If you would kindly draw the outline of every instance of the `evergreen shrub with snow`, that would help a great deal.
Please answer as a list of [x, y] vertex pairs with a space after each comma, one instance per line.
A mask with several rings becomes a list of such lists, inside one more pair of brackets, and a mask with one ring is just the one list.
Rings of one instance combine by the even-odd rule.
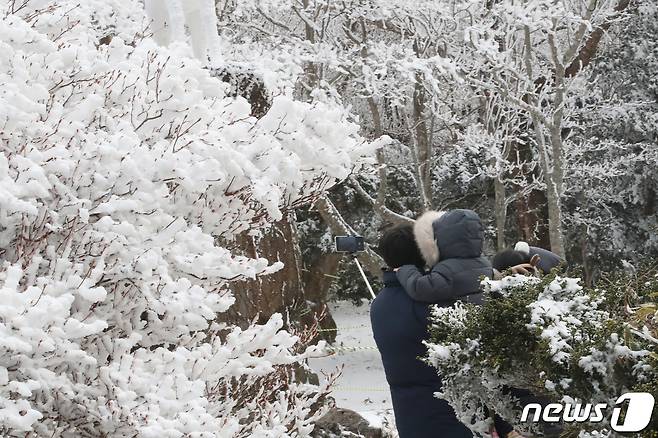
[[374, 146], [360, 139], [357, 126], [340, 106], [301, 103], [283, 95], [274, 98], [270, 111], [259, 120], [251, 117], [248, 101], [227, 96], [227, 84], [213, 77], [184, 40], [162, 47], [151, 38], [150, 20], [139, 0], [1, 0], [0, 5], [0, 436], [61, 437], [308, 437], [327, 390], [290, 381], [290, 368], [319, 348], [305, 347], [298, 337], [283, 330], [283, 316], [274, 314], [268, 322], [242, 329], [217, 322], [219, 315], [235, 302], [226, 284], [281, 269], [281, 263], [233, 255], [231, 241], [239, 233], [257, 234], [293, 208], [311, 200], [369, 160]]
[[[529, 424], [520, 424], [521, 411], [517, 401], [509, 392], [509, 387], [525, 389], [558, 402], [590, 404], [605, 403], [612, 407], [618, 397], [627, 392], [646, 392], [658, 394], [658, 310], [654, 305], [658, 290], [658, 270], [649, 269], [637, 274], [610, 274], [601, 279], [596, 287], [584, 287], [580, 279], [554, 272], [541, 279], [519, 275], [509, 276], [497, 281], [484, 280], [486, 303], [481, 306], [458, 304], [452, 307], [434, 309], [427, 360], [443, 378], [442, 398], [446, 399], [455, 409], [461, 421], [483, 437], [491, 424], [484, 405], [521, 430], [528, 430]], [[599, 424], [588, 422], [566, 425], [565, 437], [610, 436], [609, 417]], [[646, 430], [646, 437], [658, 428], [658, 413], [654, 411], [653, 422]]]

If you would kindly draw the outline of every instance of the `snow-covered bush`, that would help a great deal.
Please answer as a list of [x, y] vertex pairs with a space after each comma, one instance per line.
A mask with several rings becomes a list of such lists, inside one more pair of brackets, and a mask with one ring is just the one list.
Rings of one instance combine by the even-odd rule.
[[4, 1], [0, 3], [0, 430], [2, 436], [47, 436], [242, 437], [307, 436], [326, 391], [286, 380], [287, 367], [314, 352], [299, 344], [299, 338], [283, 330], [283, 318], [275, 314], [265, 325], [253, 325], [243, 330], [216, 322], [217, 316], [234, 302], [226, 283], [279, 270], [282, 263], [233, 255], [229, 243], [237, 233], [257, 233], [291, 209], [310, 200], [367, 161], [374, 146], [363, 142], [348, 114], [339, 106], [301, 103], [283, 95], [274, 98], [270, 111], [258, 121], [251, 116], [248, 102], [226, 96], [226, 84], [212, 77], [185, 42], [173, 42], [164, 48], [150, 38], [149, 19], [138, 0]]
[[[442, 395], [455, 409], [461, 421], [484, 437], [490, 425], [486, 406], [520, 429], [528, 430], [529, 424], [520, 424], [521, 410], [517, 401], [509, 392], [510, 387], [523, 389], [558, 402], [607, 403], [611, 406], [625, 392], [655, 392], [658, 382], [658, 369], [656, 361], [658, 348], [658, 315], [650, 302], [658, 287], [658, 273], [654, 270], [634, 277], [610, 274], [597, 288], [583, 288], [579, 278], [563, 277], [554, 272], [542, 279], [518, 275], [506, 277], [498, 281], [485, 280], [484, 285], [488, 298], [482, 307], [465, 304], [433, 309], [432, 337], [428, 345], [428, 363], [435, 367], [443, 379]], [[566, 426], [571, 436], [577, 436], [581, 429], [603, 431], [609, 427], [609, 417], [600, 423], [580, 423]], [[655, 422], [646, 430], [653, 430], [657, 426]]]

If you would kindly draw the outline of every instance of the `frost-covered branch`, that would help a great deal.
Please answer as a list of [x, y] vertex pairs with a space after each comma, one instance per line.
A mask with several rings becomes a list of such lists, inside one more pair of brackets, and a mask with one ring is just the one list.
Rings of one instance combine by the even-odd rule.
[[380, 203], [380, 201], [370, 196], [356, 178], [352, 177], [350, 179], [351, 185], [356, 188], [357, 192], [364, 198], [374, 207], [378, 214], [382, 216], [382, 219], [391, 223], [413, 223], [414, 220], [405, 216], [396, 213]]

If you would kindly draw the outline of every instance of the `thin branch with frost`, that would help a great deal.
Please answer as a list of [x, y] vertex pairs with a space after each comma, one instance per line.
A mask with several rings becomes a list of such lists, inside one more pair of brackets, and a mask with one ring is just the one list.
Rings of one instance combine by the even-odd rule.
[[378, 200], [370, 196], [357, 179], [353, 176], [349, 178], [351, 184], [363, 198], [364, 198], [374, 207], [376, 212], [386, 221], [393, 223], [404, 223], [413, 224], [415, 220], [399, 214], [393, 211], [388, 208]]

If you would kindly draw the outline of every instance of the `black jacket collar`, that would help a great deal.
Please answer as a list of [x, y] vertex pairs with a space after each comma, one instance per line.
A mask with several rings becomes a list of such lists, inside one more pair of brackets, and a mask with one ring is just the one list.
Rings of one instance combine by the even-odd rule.
[[383, 268], [382, 270], [383, 272], [383, 282], [386, 287], [400, 287], [401, 285], [397, 277], [397, 275], [394, 271]]

